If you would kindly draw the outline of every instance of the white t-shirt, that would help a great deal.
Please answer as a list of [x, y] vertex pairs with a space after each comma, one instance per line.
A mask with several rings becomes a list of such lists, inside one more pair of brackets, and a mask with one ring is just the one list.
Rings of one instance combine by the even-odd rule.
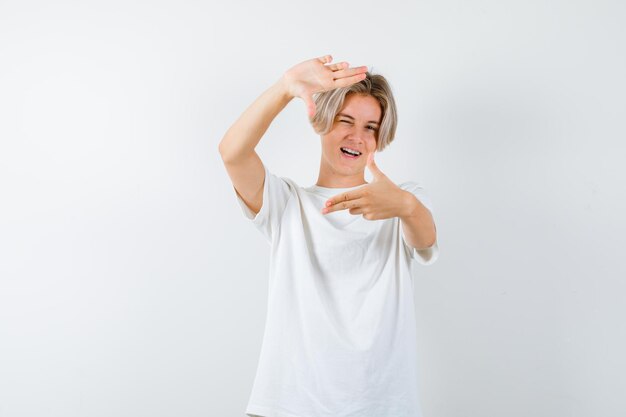
[[[288, 178], [275, 176], [265, 167], [262, 207], [256, 216], [235, 191], [236, 198], [245, 215], [264, 236], [271, 246], [270, 254], [268, 303], [264, 337], [256, 374], [246, 414], [273, 417], [422, 417], [418, 394], [418, 377], [413, 284], [410, 268], [412, 259], [429, 266], [438, 258], [437, 242], [429, 249], [417, 251], [405, 242], [399, 218], [368, 220], [345, 209], [322, 215], [321, 210], [327, 198], [364, 185], [349, 188], [301, 187]], [[431, 203], [423, 187], [412, 181], [397, 186], [413, 193], [432, 213]]]

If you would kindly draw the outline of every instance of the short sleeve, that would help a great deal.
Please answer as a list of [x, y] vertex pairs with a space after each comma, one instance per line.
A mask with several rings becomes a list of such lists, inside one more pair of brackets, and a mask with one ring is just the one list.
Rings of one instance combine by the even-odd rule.
[[[431, 265], [436, 261], [439, 255], [439, 249], [437, 239], [431, 247], [422, 250], [418, 250], [411, 246], [405, 239], [404, 233], [402, 233], [402, 240], [404, 244], [409, 252], [411, 258], [416, 260], [419, 263], [423, 265]], [[399, 186], [403, 189], [412, 193], [430, 212], [434, 219], [433, 205], [429, 195], [423, 186], [414, 182], [407, 182]]]
[[255, 227], [261, 232], [268, 242], [272, 242], [280, 227], [281, 218], [289, 199], [293, 193], [292, 186], [282, 178], [275, 175], [269, 171], [264, 164], [265, 176], [263, 187], [263, 198], [262, 205], [259, 212], [255, 214], [247, 205], [233, 186], [237, 200], [245, 217], [250, 220]]

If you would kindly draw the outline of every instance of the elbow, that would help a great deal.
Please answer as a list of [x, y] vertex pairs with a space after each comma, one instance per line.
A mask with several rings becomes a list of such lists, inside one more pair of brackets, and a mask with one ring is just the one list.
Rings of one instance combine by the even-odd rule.
[[222, 139], [218, 146], [218, 151], [221, 157], [224, 162], [229, 162], [233, 160], [233, 154], [232, 150], [229, 150], [227, 145], [224, 141], [224, 139]]
[[424, 247], [420, 248], [415, 248], [418, 250], [425, 250], [431, 248], [435, 245], [436, 241], [436, 239], [434, 239], [430, 241], [431, 243]]
[[224, 158], [226, 154], [226, 148], [224, 144], [224, 140], [223, 139], [219, 142], [218, 147], [218, 151], [221, 157]]
[[436, 227], [434, 223], [433, 224], [433, 228], [431, 237], [429, 240], [430, 243], [427, 248], [431, 248], [432, 247], [436, 244], [437, 240], [437, 236]]
[[245, 151], [238, 147], [237, 143], [232, 141], [227, 135], [221, 141], [218, 146], [218, 150], [222, 159], [223, 163], [232, 163], [236, 164], [245, 159], [251, 154], [251, 152]]
[[433, 228], [432, 233], [428, 234], [428, 238], [425, 238], [420, 241], [421, 245], [417, 246], [413, 246], [418, 250], [424, 250], [428, 249], [432, 247], [436, 244], [437, 240], [436, 229], [433, 224]]
[[[436, 242], [436, 237], [431, 240], [425, 241], [421, 241], [419, 245], [411, 245], [417, 250], [425, 250], [430, 248], [434, 246]], [[430, 243], [425, 243], [425, 242], [429, 242]]]

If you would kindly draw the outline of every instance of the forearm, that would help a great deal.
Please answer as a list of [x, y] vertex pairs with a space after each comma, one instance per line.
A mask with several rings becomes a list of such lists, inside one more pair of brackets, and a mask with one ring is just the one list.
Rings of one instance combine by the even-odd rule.
[[403, 206], [405, 209], [400, 217], [404, 236], [409, 245], [419, 250], [428, 248], [434, 245], [436, 238], [436, 230], [433, 218], [429, 210], [411, 193], [407, 191], [405, 196], [406, 200]]
[[254, 151], [255, 148], [273, 120], [286, 106], [293, 97], [289, 94], [282, 78], [259, 96], [244, 112], [228, 130], [219, 144], [219, 151], [224, 161], [233, 161]]

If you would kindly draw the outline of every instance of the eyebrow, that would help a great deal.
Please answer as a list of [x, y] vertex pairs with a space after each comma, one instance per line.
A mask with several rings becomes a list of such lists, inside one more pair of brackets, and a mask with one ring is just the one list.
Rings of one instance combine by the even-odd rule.
[[[341, 116], [349, 118], [353, 120], [355, 120], [354, 117], [351, 116], [347, 114], [343, 113], [338, 113], [337, 116]], [[380, 124], [376, 121], [369, 121], [366, 123], [373, 123], [377, 125], [379, 125]]]

